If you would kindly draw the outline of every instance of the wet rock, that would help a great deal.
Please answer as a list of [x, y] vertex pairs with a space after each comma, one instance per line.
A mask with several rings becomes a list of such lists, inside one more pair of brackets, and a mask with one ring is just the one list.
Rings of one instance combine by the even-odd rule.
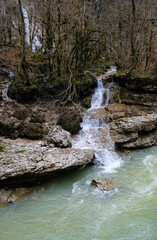
[[71, 136], [70, 138], [71, 134], [70, 133], [64, 130], [59, 126], [55, 126], [48, 134], [46, 137], [46, 141], [47, 145], [50, 145], [51, 143], [56, 147], [60, 147], [64, 148], [71, 147], [72, 145]]
[[71, 133], [72, 134], [73, 134], [77, 133], [80, 129], [80, 124], [82, 120], [82, 115], [81, 117], [80, 111], [75, 108], [65, 108], [61, 114], [60, 115], [59, 121], [58, 122], [62, 127], [65, 130]]
[[114, 182], [107, 178], [102, 179], [100, 178], [96, 178], [92, 180], [91, 185], [95, 186], [102, 190], [109, 191], [111, 191], [117, 188], [118, 188], [118, 184]]
[[65, 149], [55, 148], [48, 149], [47, 147], [42, 147], [40, 142], [39, 144], [35, 143], [26, 143], [8, 142], [10, 143], [3, 142], [3, 151], [0, 151], [0, 188], [8, 187], [23, 186], [29, 186], [35, 184], [40, 183], [48, 179], [61, 171], [69, 170], [75, 168], [85, 166], [88, 164], [93, 163], [94, 154], [92, 150], [88, 150], [68, 148]]

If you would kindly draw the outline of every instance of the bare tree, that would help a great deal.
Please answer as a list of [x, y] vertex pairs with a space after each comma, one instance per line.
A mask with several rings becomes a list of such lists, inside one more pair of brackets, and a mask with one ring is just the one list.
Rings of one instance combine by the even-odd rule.
[[23, 13], [21, 0], [18, 0], [19, 6], [21, 17], [22, 33], [22, 49], [23, 47], [22, 54], [22, 60], [21, 65], [24, 75], [25, 79], [27, 83], [28, 86], [30, 84], [28, 72], [28, 65], [26, 59], [26, 38], [25, 23], [24, 17]]

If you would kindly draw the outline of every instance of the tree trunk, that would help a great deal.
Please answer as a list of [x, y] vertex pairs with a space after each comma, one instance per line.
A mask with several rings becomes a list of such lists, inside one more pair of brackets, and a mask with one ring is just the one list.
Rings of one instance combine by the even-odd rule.
[[131, 0], [132, 4], [132, 16], [131, 31], [131, 47], [132, 63], [132, 68], [134, 68], [136, 55], [135, 48], [135, 24], [136, 18], [135, 20], [136, 15], [135, 2], [135, 0]]
[[28, 66], [26, 59], [26, 39], [25, 24], [24, 17], [23, 13], [21, 0], [18, 0], [19, 4], [20, 12], [21, 16], [22, 30], [22, 45], [23, 49], [22, 54], [22, 60], [21, 65], [24, 75], [25, 79], [27, 83], [28, 86], [30, 84], [28, 72], [27, 68]]

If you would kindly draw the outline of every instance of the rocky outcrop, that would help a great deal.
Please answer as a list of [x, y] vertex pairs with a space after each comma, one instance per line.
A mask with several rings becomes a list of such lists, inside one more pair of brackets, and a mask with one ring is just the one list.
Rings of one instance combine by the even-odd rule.
[[114, 75], [114, 81], [118, 83], [120, 87], [122, 87], [128, 90], [128, 91], [132, 91], [140, 93], [157, 93], [157, 78], [156, 76], [134, 75], [122, 73], [118, 73]]
[[157, 114], [148, 114], [144, 116], [139, 116], [127, 118], [121, 118], [117, 120], [110, 124], [110, 133], [112, 138], [115, 142], [118, 147], [121, 148], [125, 148], [132, 149], [148, 147], [153, 145], [157, 143]]
[[54, 144], [52, 145], [56, 147], [67, 148], [72, 146], [71, 134], [68, 132], [64, 130], [59, 126], [54, 126], [54, 128], [50, 131], [46, 137], [46, 145], [49, 145]]
[[[109, 124], [110, 128], [110, 134], [111, 138], [115, 141], [117, 147], [121, 149], [125, 148], [130, 149], [135, 149], [147, 147], [157, 144], [156, 134], [157, 136], [157, 123], [156, 125], [157, 117], [156, 113], [157, 111], [157, 78], [155, 77], [129, 75], [121, 73], [118, 73], [113, 76], [114, 82], [110, 90], [110, 96], [109, 105], [104, 108], [89, 111], [89, 115], [93, 118], [100, 119], [104, 119]], [[104, 78], [104, 85], [106, 81]]]
[[114, 182], [107, 178], [96, 178], [92, 180], [91, 185], [92, 185], [99, 188], [101, 190], [107, 191], [111, 191], [117, 188], [118, 188], [118, 184]]
[[93, 162], [94, 154], [91, 150], [85, 150], [69, 148], [65, 149], [53, 148], [42, 147], [40, 143], [21, 143], [11, 142], [7, 143], [3, 141], [1, 142], [0, 155], [0, 188], [4, 188], [6, 186], [12, 187], [19, 186], [27, 186], [42, 182], [48, 179], [55, 174], [57, 174], [61, 171], [63, 171], [84, 166]]
[[44, 123], [45, 123], [45, 118], [44, 113], [40, 111], [38, 112], [33, 111], [29, 109], [14, 102], [10, 102], [6, 103], [2, 103], [1, 105], [0, 112], [0, 135], [15, 139], [19, 137], [33, 139], [41, 139], [47, 134], [48, 130]]

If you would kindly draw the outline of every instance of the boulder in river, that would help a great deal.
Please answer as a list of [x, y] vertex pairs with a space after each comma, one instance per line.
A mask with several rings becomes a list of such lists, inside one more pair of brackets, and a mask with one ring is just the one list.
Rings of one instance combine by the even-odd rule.
[[107, 178], [96, 178], [92, 180], [91, 185], [95, 186], [102, 190], [109, 191], [111, 191], [117, 188], [118, 188], [118, 184], [114, 182]]

